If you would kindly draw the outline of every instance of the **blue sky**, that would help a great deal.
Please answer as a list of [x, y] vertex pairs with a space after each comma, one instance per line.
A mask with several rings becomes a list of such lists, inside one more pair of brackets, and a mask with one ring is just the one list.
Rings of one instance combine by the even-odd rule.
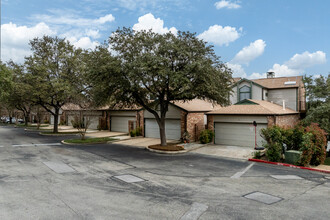
[[47, 35], [64, 37], [77, 47], [88, 48], [93, 48], [107, 39], [111, 33], [119, 27], [131, 27], [136, 30], [149, 29], [159, 33], [182, 31], [196, 32], [198, 37], [207, 41], [214, 46], [215, 51], [228, 66], [232, 68], [235, 77], [257, 78], [264, 77], [267, 71], [274, 71], [277, 76], [288, 76], [305, 74], [314, 76], [327, 75], [330, 71], [330, 65], [328, 59], [330, 52], [329, 38], [330, 34], [330, 1], [326, 0], [230, 0], [91, 0], [54, 0], [50, 1], [38, 0], [2, 0], [1, 26], [2, 48], [1, 59], [5, 61], [12, 59], [17, 62], [22, 62], [25, 56], [30, 54], [28, 43], [31, 38]]

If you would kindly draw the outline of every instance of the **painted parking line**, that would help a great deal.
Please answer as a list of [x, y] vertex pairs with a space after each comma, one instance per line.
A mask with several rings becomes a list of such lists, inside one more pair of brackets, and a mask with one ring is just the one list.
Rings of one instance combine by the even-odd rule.
[[3, 148], [5, 146], [0, 145], [0, 148]]
[[253, 163], [248, 166], [242, 171], [236, 173], [232, 176], [231, 177], [231, 178], [236, 179], [240, 178], [243, 174], [247, 172], [255, 163]]
[[58, 146], [63, 144], [59, 143], [47, 143], [45, 144], [20, 144], [12, 145], [12, 147], [29, 147], [33, 146], [31, 147], [38, 146]]
[[180, 219], [181, 220], [197, 220], [208, 208], [208, 206], [204, 204], [195, 202], [196, 203], [193, 203], [191, 207]]

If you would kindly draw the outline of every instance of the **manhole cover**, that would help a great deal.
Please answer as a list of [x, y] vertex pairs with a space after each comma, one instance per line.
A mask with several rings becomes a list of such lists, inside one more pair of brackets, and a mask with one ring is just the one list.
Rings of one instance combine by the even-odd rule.
[[260, 192], [254, 192], [249, 194], [248, 194], [244, 196], [245, 198], [253, 200], [266, 204], [270, 205], [271, 204], [278, 202], [282, 200], [282, 198], [274, 196]]
[[283, 180], [299, 180], [304, 179], [300, 177], [295, 175], [272, 175], [270, 176], [276, 179]]
[[123, 175], [113, 176], [116, 178], [128, 183], [131, 183], [142, 182], [146, 180], [140, 178], [133, 175], [127, 174], [129, 175]]

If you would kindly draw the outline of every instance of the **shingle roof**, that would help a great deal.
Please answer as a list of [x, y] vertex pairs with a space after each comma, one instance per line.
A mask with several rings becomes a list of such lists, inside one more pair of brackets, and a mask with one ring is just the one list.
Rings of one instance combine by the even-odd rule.
[[171, 103], [174, 104], [174, 105], [189, 112], [208, 112], [217, 109], [221, 108], [221, 106], [220, 105], [216, 105], [211, 102], [199, 99], [194, 99], [190, 101], [184, 101], [186, 102], [180, 101], [175, 101]]
[[238, 115], [280, 115], [293, 114], [297, 114], [299, 113], [295, 111], [288, 108], [283, 109], [283, 107], [279, 105], [266, 101], [257, 100], [253, 100], [249, 99], [250, 103], [251, 102], [255, 104], [240, 104], [232, 105], [227, 107], [223, 107], [217, 110], [207, 113], [208, 114], [219, 114]]
[[[292, 88], [299, 87], [303, 85], [302, 78], [302, 76], [295, 76], [291, 77], [284, 77], [270, 78], [256, 79], [250, 80], [260, 85], [270, 89], [283, 88]], [[290, 82], [292, 83], [285, 84], [285, 82]], [[294, 85], [293, 82], [296, 82]]]

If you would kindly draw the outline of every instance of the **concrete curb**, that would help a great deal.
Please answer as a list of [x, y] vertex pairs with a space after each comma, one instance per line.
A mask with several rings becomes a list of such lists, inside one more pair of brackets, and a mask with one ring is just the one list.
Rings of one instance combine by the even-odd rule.
[[317, 169], [313, 168], [298, 166], [290, 164], [276, 162], [272, 162], [258, 159], [248, 159], [249, 161], [256, 162], [264, 163], [269, 164], [283, 166], [289, 167], [293, 168], [302, 169], [313, 171], [319, 172], [326, 173], [330, 174], [330, 171]]
[[145, 149], [151, 152], [163, 154], [168, 154], [170, 155], [181, 154], [189, 152], [187, 150], [175, 151], [166, 151], [151, 149], [149, 147], [145, 147]]
[[101, 142], [87, 143], [68, 143], [64, 141], [66, 140], [62, 140], [61, 143], [67, 145], [85, 145], [100, 144], [108, 144], [114, 142], [112, 141]]
[[42, 132], [39, 132], [39, 135], [46, 136], [67, 136], [80, 135], [78, 133], [76, 134], [64, 134], [66, 133], [60, 134], [42, 134]]

